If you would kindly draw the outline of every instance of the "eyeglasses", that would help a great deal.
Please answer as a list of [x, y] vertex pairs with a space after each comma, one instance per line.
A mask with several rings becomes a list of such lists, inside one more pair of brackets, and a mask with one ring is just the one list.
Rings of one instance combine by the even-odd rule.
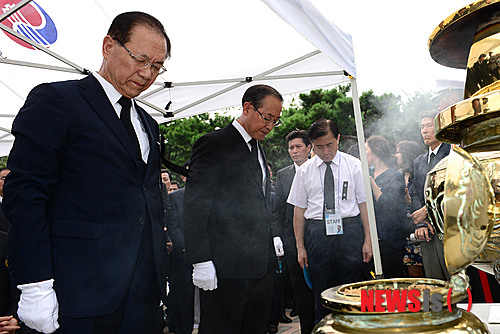
[[123, 43], [117, 40], [117, 41], [128, 53], [134, 60], [137, 66], [141, 68], [147, 69], [149, 66], [151, 71], [154, 75], [160, 75], [166, 72], [167, 70], [163, 65], [160, 67], [157, 65], [151, 63], [146, 59], [139, 56], [139, 57], [134, 55], [131, 51], [127, 49]]
[[254, 105], [252, 105], [253, 107], [263, 119], [266, 124], [270, 124], [276, 127], [280, 126], [282, 123], [280, 119], [279, 118], [276, 120], [269, 119], [262, 114]]

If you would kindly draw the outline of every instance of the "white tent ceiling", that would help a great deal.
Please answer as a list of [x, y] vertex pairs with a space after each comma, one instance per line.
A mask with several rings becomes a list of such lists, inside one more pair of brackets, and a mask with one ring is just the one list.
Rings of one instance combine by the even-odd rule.
[[[144, 106], [159, 123], [166, 121], [239, 105], [241, 97], [249, 84], [260, 82], [272, 85], [285, 95], [349, 81], [343, 74], [344, 69], [355, 76], [354, 58], [349, 35], [343, 33], [330, 23], [307, 1], [278, 0], [265, 2], [287, 21], [293, 20], [295, 28], [313, 42], [314, 46], [261, 2], [256, 0], [240, 1], [225, 0], [199, 1], [162, 0], [137, 2], [128, 0], [64, 1], [38, 0], [22, 8], [21, 13], [38, 4], [54, 22], [57, 30], [57, 39], [48, 49], [82, 68], [92, 71], [98, 70], [101, 60], [101, 49], [102, 40], [113, 17], [124, 11], [139, 10], [150, 13], [162, 21], [172, 42], [172, 58], [165, 63], [168, 70], [141, 98], [163, 110], [168, 102], [172, 102], [168, 111], [174, 114], [174, 118], [165, 118], [160, 111]], [[0, 32], [0, 77], [0, 93], [2, 106], [0, 110], [0, 156], [8, 154], [13, 138], [9, 133], [13, 119], [31, 89], [42, 82], [81, 78], [82, 75], [66, 64], [41, 51], [23, 47], [13, 41], [4, 33]], [[74, 73], [13, 65], [17, 61], [34, 63], [66, 68]], [[0, 0], [0, 15], [12, 6], [21, 1], [17, 0]], [[171, 83], [171, 88], [165, 88], [164, 82]], [[17, 16], [10, 19], [21, 19]]]
[[[370, 187], [356, 81], [356, 74], [351, 36], [343, 32], [330, 22], [307, 0], [249, 0], [245, 1], [223, 0], [206, 1], [202, 0], [156, 0], [137, 2], [129, 0], [62, 1], [46, 0], [37, 0], [36, 6], [40, 5], [53, 20], [58, 31], [57, 41], [50, 46], [50, 50], [71, 61], [70, 65], [78, 69], [97, 70], [101, 62], [100, 49], [103, 37], [113, 17], [124, 11], [139, 10], [152, 14], [164, 24], [173, 46], [172, 58], [166, 65], [169, 71], [141, 97], [152, 108], [146, 107], [147, 111], [160, 122], [167, 121], [158, 110], [170, 103], [169, 111], [174, 114], [174, 119], [239, 105], [243, 92], [250, 84], [261, 81], [273, 86], [285, 95], [350, 81], [352, 85], [355, 116], [363, 170], [364, 187], [369, 192]], [[0, 114], [0, 148], [0, 155], [8, 155], [13, 139], [10, 133], [12, 121], [31, 88], [38, 83], [79, 77], [79, 74], [11, 65], [12, 60], [60, 66], [61, 62], [43, 52], [22, 47], [2, 34], [0, 41], [1, 60], [0, 87], [2, 106]], [[382, 274], [372, 199], [367, 193], [367, 201], [376, 274]], [[5, 12], [20, 0], [0, 0], [0, 7]], [[161, 81], [170, 83], [166, 89]], [[349, 73], [352, 77], [348, 80], [344, 73]], [[266, 8], [266, 3], [277, 15]]]

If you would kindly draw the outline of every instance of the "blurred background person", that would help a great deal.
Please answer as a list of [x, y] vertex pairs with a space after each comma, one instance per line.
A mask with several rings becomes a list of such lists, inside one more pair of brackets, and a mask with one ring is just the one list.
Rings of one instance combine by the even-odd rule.
[[[275, 204], [273, 214], [273, 232], [275, 236], [280, 236], [283, 242], [285, 254], [285, 261], [291, 281], [293, 292], [295, 307], [299, 316], [301, 332], [303, 334], [310, 334], [314, 326], [314, 296], [311, 289], [307, 286], [302, 269], [297, 261], [297, 251], [294, 231], [293, 226], [293, 215], [294, 207], [286, 202], [297, 170], [301, 165], [307, 161], [312, 147], [307, 131], [297, 129], [292, 131], [287, 135], [286, 140], [288, 147], [288, 152], [293, 162], [294, 163], [278, 171], [276, 179], [276, 187]], [[274, 324], [277, 330], [278, 319], [276, 319]]]
[[[415, 225], [411, 217], [412, 210], [410, 193], [412, 192], [414, 186], [414, 179], [413, 175], [414, 169], [414, 161], [421, 153], [421, 148], [419, 144], [413, 141], [400, 141], [396, 147], [396, 155], [399, 169], [403, 176], [405, 181], [405, 193], [406, 215], [405, 221], [407, 229], [407, 236], [415, 231]], [[419, 243], [413, 242], [407, 237], [403, 258], [403, 263], [405, 266], [407, 276], [412, 277], [424, 277], [423, 265], [420, 247]]]
[[374, 201], [375, 216], [379, 241], [379, 245], [384, 278], [396, 278], [404, 276], [403, 263], [403, 251], [406, 238], [407, 230], [405, 222], [406, 213], [405, 198], [405, 185], [403, 177], [400, 172], [393, 168], [395, 161], [395, 157], [391, 154], [388, 141], [383, 136], [373, 135], [366, 142], [366, 152], [368, 165], [372, 167], [370, 173], [370, 179]]
[[[170, 218], [168, 222], [168, 231], [173, 244], [172, 250], [169, 254], [169, 282], [170, 292], [168, 298], [168, 316], [170, 324], [169, 327], [170, 332], [177, 334], [192, 334], [194, 323], [194, 294], [195, 288], [192, 281], [192, 267], [185, 257], [184, 228], [183, 217], [183, 207], [185, 188], [180, 189], [169, 192], [170, 210]], [[173, 185], [176, 181], [172, 181], [171, 186], [171, 190]]]
[[171, 184], [171, 180], [169, 171], [166, 169], [162, 169], [161, 172], [161, 180], [163, 184], [164, 184], [167, 191], [167, 193], [170, 188]]
[[180, 183], [178, 181], [172, 180], [174, 181], [170, 181], [170, 185], [169, 192], [170, 193], [172, 192], [180, 189]]

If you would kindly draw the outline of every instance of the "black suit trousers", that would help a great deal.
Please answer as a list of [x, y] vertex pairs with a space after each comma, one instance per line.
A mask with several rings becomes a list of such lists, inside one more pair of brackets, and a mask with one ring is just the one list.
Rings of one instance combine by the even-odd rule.
[[321, 304], [320, 294], [325, 290], [340, 285], [360, 281], [363, 279], [363, 261], [362, 250], [364, 235], [361, 223], [359, 216], [355, 217], [343, 218], [343, 224], [344, 234], [327, 236], [325, 226], [323, 221], [317, 221], [307, 220], [305, 225], [305, 245], [307, 253], [308, 265], [313, 287], [315, 306], [315, 319], [316, 323], [331, 312]]
[[210, 291], [200, 290], [201, 318], [199, 332], [201, 334], [266, 334], [267, 332], [273, 294], [273, 274], [277, 263], [274, 255], [270, 254], [268, 269], [264, 277], [257, 279], [232, 279], [218, 278], [218, 285], [217, 289]]

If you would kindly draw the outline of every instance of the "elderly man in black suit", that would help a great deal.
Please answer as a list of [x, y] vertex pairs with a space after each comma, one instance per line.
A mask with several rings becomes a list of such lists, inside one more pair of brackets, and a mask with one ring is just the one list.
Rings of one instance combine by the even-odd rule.
[[290, 190], [297, 168], [307, 161], [312, 146], [306, 131], [296, 129], [289, 133], [286, 138], [289, 155], [294, 163], [278, 171], [276, 181], [275, 194], [275, 203], [273, 215], [273, 231], [276, 236], [281, 236], [283, 240], [284, 249], [287, 266], [290, 274], [295, 304], [300, 321], [301, 334], [310, 334], [314, 326], [314, 296], [311, 289], [307, 286], [302, 269], [297, 260], [297, 251], [294, 231], [293, 228], [293, 218], [294, 206], [286, 202], [289, 194]]
[[163, 64], [170, 54], [170, 42], [161, 23], [149, 14], [129, 11], [114, 18], [102, 45], [103, 62], [99, 70], [82, 79], [41, 85], [33, 89], [15, 120], [12, 129], [15, 140], [8, 162], [11, 173], [5, 182], [3, 208], [12, 225], [9, 233], [8, 264], [14, 282], [21, 291], [18, 313], [21, 320], [40, 332], [77, 333], [162, 333], [160, 299], [165, 296], [166, 243], [161, 218], [159, 129], [157, 123], [133, 99], [150, 86], [164, 69]]
[[417, 227], [415, 234], [416, 238], [422, 240], [421, 247], [425, 276], [429, 278], [445, 279], [449, 279], [450, 276], [446, 268], [446, 264], [444, 258], [444, 252], [442, 243], [436, 236], [430, 237], [429, 232], [434, 235], [434, 230], [427, 217], [427, 210], [425, 204], [425, 197], [424, 188], [427, 173], [442, 159], [448, 155], [450, 151], [450, 145], [446, 143], [442, 143], [435, 138], [434, 125], [434, 119], [435, 113], [425, 113], [421, 121], [421, 134], [424, 142], [428, 147], [428, 151], [415, 159], [414, 164], [414, 186], [411, 195], [412, 207], [414, 211], [412, 214], [412, 218]]
[[203, 136], [194, 144], [190, 164], [190, 176], [187, 181], [184, 202], [184, 223], [186, 255], [193, 266], [193, 283], [200, 288], [201, 310], [200, 332], [207, 334], [235, 334], [239, 333], [266, 334], [272, 297], [273, 270], [276, 266], [271, 228], [272, 213], [270, 177], [264, 152], [259, 143], [275, 126], [279, 125], [283, 99], [279, 92], [267, 85], [253, 85], [243, 95], [241, 116], [226, 127]]

